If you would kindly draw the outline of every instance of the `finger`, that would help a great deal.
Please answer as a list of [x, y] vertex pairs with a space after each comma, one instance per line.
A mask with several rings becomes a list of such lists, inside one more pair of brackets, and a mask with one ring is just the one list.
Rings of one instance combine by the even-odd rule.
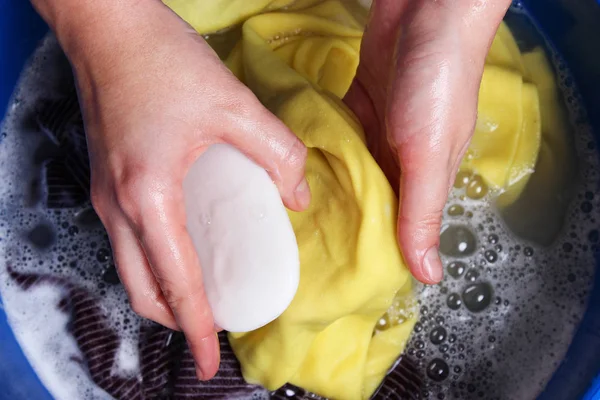
[[261, 104], [258, 100], [248, 89], [244, 87], [241, 95], [244, 111], [233, 116], [224, 129], [224, 140], [233, 145], [263, 167], [269, 174], [277, 186], [285, 205], [292, 210], [301, 211], [307, 208], [310, 202], [310, 190], [304, 174], [307, 151], [306, 147], [288, 127]]
[[[442, 264], [438, 252], [441, 219], [446, 201], [458, 166], [468, 145], [476, 119], [477, 85], [466, 81], [453, 65], [461, 65], [452, 63], [436, 67], [436, 59], [431, 59], [433, 66], [430, 75], [425, 67], [403, 73], [393, 85], [404, 85], [406, 97], [392, 96], [390, 119], [391, 136], [396, 148], [401, 171], [400, 180], [398, 234], [399, 243], [404, 257], [415, 278], [425, 283], [434, 284], [441, 281], [443, 274]], [[421, 81], [422, 90], [410, 86]], [[474, 86], [473, 90], [464, 90], [469, 86]], [[455, 85], [462, 82], [462, 88]], [[441, 87], [442, 95], [437, 92]]]
[[216, 336], [212, 313], [203, 287], [202, 272], [194, 246], [186, 228], [186, 220], [183, 195], [182, 190], [173, 190], [174, 187], [181, 187], [181, 183], [169, 182], [169, 177], [156, 177], [155, 184], [141, 186], [150, 190], [131, 188], [131, 197], [137, 199], [134, 217], [138, 229], [137, 233], [152, 270], [161, 288], [163, 294], [175, 317], [178, 326], [183, 330], [196, 364], [197, 375], [201, 379], [210, 379], [216, 374], [219, 362], [219, 345]]
[[119, 277], [127, 292], [132, 309], [139, 315], [174, 330], [179, 330], [178, 326], [147, 261], [146, 256], [137, 238], [123, 217], [120, 221], [111, 223], [107, 228]]
[[[434, 41], [422, 47], [405, 47], [406, 53], [399, 58], [398, 74], [394, 83], [390, 106], [388, 110], [391, 139], [396, 147], [401, 172], [400, 179], [400, 197], [398, 227], [398, 239], [404, 258], [416, 279], [428, 284], [439, 284], [444, 274], [438, 251], [441, 219], [453, 176], [467, 146], [475, 123], [478, 80], [480, 73], [468, 74], [473, 68], [467, 68], [459, 53], [439, 54], [432, 50], [446, 43]], [[451, 36], [447, 44], [451, 47], [455, 43]]]
[[401, 160], [400, 201], [398, 223], [398, 238], [403, 256], [415, 278], [427, 284], [435, 284], [440, 282], [443, 276], [442, 264], [438, 253], [441, 221], [444, 206], [448, 195], [451, 165], [448, 155], [440, 153], [430, 146], [431, 143], [416, 142], [401, 147], [399, 156]]

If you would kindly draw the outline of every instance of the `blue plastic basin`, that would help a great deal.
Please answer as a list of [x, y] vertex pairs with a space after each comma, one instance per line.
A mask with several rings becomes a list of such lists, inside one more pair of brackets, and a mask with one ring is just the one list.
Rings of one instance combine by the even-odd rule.
[[[522, 0], [522, 4], [526, 7], [550, 40], [566, 60], [580, 89], [596, 138], [600, 136], [600, 0]], [[600, 400], [600, 271], [596, 274], [594, 290], [588, 310], [565, 359], [540, 397], [544, 400], [557, 399], [561, 400], [582, 398], [586, 400]], [[24, 64], [48, 29], [31, 7], [27, 0], [0, 0], [0, 109], [3, 114]], [[6, 320], [6, 316], [0, 306], [0, 400], [47, 400], [53, 399], [36, 376], [16, 341]]]

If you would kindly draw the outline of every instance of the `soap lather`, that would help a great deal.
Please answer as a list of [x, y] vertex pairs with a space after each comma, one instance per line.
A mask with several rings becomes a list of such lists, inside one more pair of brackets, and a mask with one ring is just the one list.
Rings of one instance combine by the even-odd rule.
[[204, 287], [217, 325], [230, 332], [245, 332], [257, 329], [269, 323], [282, 314], [292, 301], [299, 284], [299, 254], [295, 234], [277, 188], [266, 171], [232, 146], [225, 144], [217, 144], [208, 148], [191, 167], [183, 183], [188, 230], [198, 255], [203, 274]]

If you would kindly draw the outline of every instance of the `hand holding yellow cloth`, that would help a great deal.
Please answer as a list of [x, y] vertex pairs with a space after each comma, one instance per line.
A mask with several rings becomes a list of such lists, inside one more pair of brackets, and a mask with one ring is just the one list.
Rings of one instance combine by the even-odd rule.
[[[351, 83], [357, 68], [365, 14], [339, 1], [320, 1], [165, 0], [167, 4], [203, 35], [241, 23], [241, 38], [227, 59], [227, 65], [256, 95], [264, 105], [290, 127], [309, 148], [306, 173], [313, 197], [311, 207], [304, 213], [289, 213], [300, 248], [301, 276], [299, 289], [291, 305], [277, 320], [256, 331], [230, 336], [230, 341], [247, 380], [274, 389], [288, 382], [332, 399], [364, 399], [369, 398], [404, 347], [416, 320], [413, 315], [384, 331], [374, 333], [376, 324], [394, 302], [411, 298], [411, 279], [402, 261], [396, 241], [397, 200], [392, 189], [366, 147], [362, 129], [353, 115], [340, 101]], [[534, 86], [523, 82], [524, 64], [510, 31], [503, 25], [488, 57], [480, 95], [478, 124], [469, 153], [461, 168], [478, 172], [492, 188], [506, 191], [505, 203], [509, 204], [518, 197], [535, 165], [540, 146], [539, 100]]]

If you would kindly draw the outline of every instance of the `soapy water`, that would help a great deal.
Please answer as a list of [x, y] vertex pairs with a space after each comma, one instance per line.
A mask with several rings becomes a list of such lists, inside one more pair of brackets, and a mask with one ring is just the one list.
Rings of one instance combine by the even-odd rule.
[[[564, 356], [586, 307], [594, 271], [594, 253], [599, 239], [598, 154], [571, 78], [559, 56], [551, 52], [573, 125], [579, 164], [579, 178], [572, 192], [573, 200], [566, 211], [566, 222], [551, 246], [544, 246], [518, 238], [511, 231], [498, 211], [490, 205], [490, 194], [478, 179], [465, 173], [460, 176], [446, 206], [440, 248], [445, 266], [445, 278], [439, 286], [417, 286], [419, 319], [405, 352], [415, 363], [417, 370], [409, 372], [415, 378], [402, 381], [403, 389], [416, 393], [411, 387], [421, 377], [425, 383], [423, 397], [437, 399], [461, 398], [510, 399], [534, 398], [541, 391]], [[79, 165], [77, 159], [66, 165], [47, 165], [57, 147], [50, 146], [53, 138], [41, 132], [35, 120], [40, 104], [72, 87], [70, 68], [51, 35], [35, 54], [20, 83], [1, 129], [0, 168], [0, 254], [5, 255], [0, 265], [0, 291], [10, 323], [28, 358], [43, 382], [57, 399], [107, 399], [123, 395], [121, 387], [134, 391], [140, 376], [148, 380], [143, 341], [138, 332], [151, 328], [131, 311], [115, 270], [106, 234], [87, 201], [88, 194], [68, 182], [56, 182], [62, 171]], [[120, 387], [99, 388], [97, 379], [89, 371], [91, 363], [79, 331], [69, 335], [72, 322], [58, 305], [75, 290], [69, 285], [56, 285], [43, 281], [28, 289], [21, 284], [28, 273], [56, 276], [93, 295], [100, 313], [106, 317], [106, 325], [119, 337], [112, 349], [116, 357], [107, 369], [119, 379]], [[161, 332], [166, 351], [184, 351], [180, 369], [194, 366], [189, 354], [181, 349], [182, 337]], [[277, 398], [317, 398], [289, 385], [271, 396]], [[267, 398], [270, 394], [259, 388], [236, 393], [235, 398]], [[390, 386], [386, 380], [383, 398], [400, 398], [401, 390]], [[511, 19], [525, 19], [518, 7], [513, 7]], [[377, 329], [385, 329], [389, 324], [384, 318]], [[175, 383], [175, 393], [188, 383]], [[49, 185], [58, 188], [50, 193], [44, 189]], [[224, 352], [231, 351], [222, 337]], [[392, 318], [403, 318], [401, 311]]]

